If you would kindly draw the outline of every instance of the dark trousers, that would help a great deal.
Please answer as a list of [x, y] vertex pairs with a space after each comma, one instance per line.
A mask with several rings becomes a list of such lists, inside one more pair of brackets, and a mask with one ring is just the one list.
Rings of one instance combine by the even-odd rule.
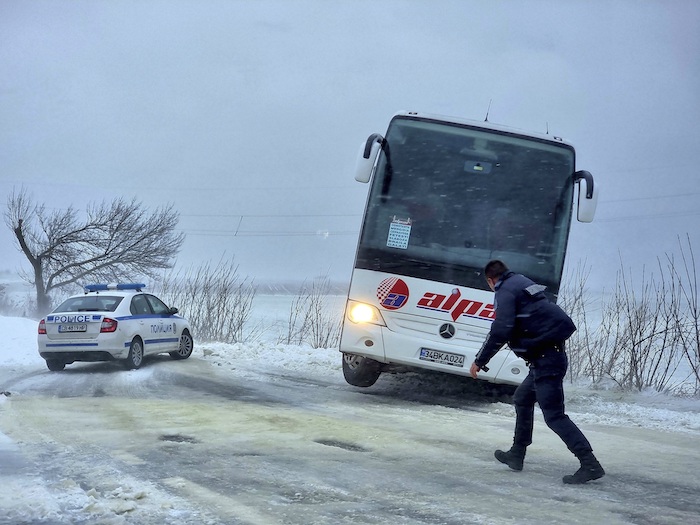
[[568, 367], [568, 359], [563, 349], [550, 348], [543, 351], [541, 355], [530, 361], [530, 370], [528, 375], [515, 392], [513, 399], [516, 411], [516, 420], [514, 440], [514, 446], [524, 448], [532, 443], [534, 416], [534, 404], [538, 403], [542, 412], [547, 426], [557, 434], [566, 445], [569, 450], [579, 458], [592, 451], [591, 445], [579, 428], [570, 419], [565, 412], [564, 403], [563, 380]]

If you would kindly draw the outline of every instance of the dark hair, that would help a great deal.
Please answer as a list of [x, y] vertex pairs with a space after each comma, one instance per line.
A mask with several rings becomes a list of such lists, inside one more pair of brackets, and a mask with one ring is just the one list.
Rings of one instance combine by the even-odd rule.
[[499, 278], [504, 274], [510, 270], [501, 260], [492, 260], [487, 263], [485, 267], [484, 272], [486, 278], [495, 279]]

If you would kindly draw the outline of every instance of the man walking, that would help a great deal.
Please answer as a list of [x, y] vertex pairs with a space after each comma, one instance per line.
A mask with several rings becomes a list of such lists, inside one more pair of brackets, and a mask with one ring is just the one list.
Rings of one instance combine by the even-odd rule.
[[565, 484], [582, 484], [602, 477], [606, 472], [593, 454], [591, 445], [582, 432], [566, 414], [564, 408], [563, 380], [568, 366], [564, 343], [576, 329], [574, 323], [564, 311], [544, 295], [544, 287], [522, 275], [513, 273], [501, 260], [492, 260], [485, 266], [485, 274], [489, 287], [496, 293], [494, 302], [496, 316], [486, 340], [478, 353], [469, 371], [475, 379], [479, 371], [485, 368], [490, 359], [507, 343], [516, 354], [529, 364], [529, 374], [516, 390], [513, 397], [516, 413], [516, 420], [513, 444], [509, 451], [495, 450], [495, 458], [517, 472], [522, 470], [526, 449], [532, 442], [535, 402], [539, 404], [547, 426], [555, 432], [578, 459], [581, 466], [574, 474], [562, 477]]

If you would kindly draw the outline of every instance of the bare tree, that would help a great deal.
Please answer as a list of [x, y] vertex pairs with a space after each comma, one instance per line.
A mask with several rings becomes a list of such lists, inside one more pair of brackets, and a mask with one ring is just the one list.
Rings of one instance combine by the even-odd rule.
[[577, 326], [577, 330], [572, 336], [567, 345], [569, 357], [569, 379], [573, 380], [583, 374], [590, 362], [591, 356], [595, 351], [595, 342], [592, 337], [594, 331], [590, 329], [590, 322], [588, 318], [588, 311], [591, 307], [591, 300], [587, 288], [587, 283], [590, 272], [590, 268], [586, 266], [586, 261], [580, 262], [571, 275], [568, 270], [559, 292], [558, 303], [571, 317]]
[[690, 374], [694, 381], [694, 394], [700, 392], [700, 285], [697, 270], [697, 266], [689, 235], [686, 235], [687, 251], [678, 237], [682, 265], [677, 265], [672, 256], [666, 255], [669, 280], [675, 284], [674, 291], [676, 291], [674, 304], [675, 308], [669, 316], [673, 318], [675, 323], [676, 342], [681, 349], [689, 366]]
[[631, 270], [625, 271], [622, 263], [617, 275], [615, 290], [602, 298], [599, 324], [595, 327], [587, 322], [584, 294], [586, 276], [579, 272], [571, 287], [562, 288], [562, 305], [568, 307], [579, 329], [570, 340], [569, 351], [572, 377], [587, 376], [596, 384], [609, 380], [625, 390], [642, 390], [646, 388], [683, 395], [700, 393], [700, 362], [698, 348], [700, 337], [700, 304], [695, 260], [689, 238], [687, 249], [679, 242], [683, 265], [677, 264], [673, 256], [666, 253], [666, 268], [660, 258], [658, 275], [647, 275], [645, 268], [640, 280], [633, 280]]
[[75, 208], [48, 210], [44, 204], [36, 204], [26, 191], [13, 191], [8, 198], [4, 221], [14, 234], [20, 249], [32, 266], [32, 273], [21, 276], [35, 286], [38, 313], [45, 313], [50, 307], [50, 291], [88, 279], [111, 282], [142, 276], [156, 276], [158, 271], [172, 266], [171, 260], [175, 257], [184, 240], [184, 234], [174, 232], [180, 217], [170, 206], [159, 208], [150, 214], [136, 198], [129, 201], [119, 198], [110, 203], [104, 202], [88, 206], [83, 221]]
[[286, 336], [282, 336], [278, 342], [286, 344], [300, 344], [307, 341], [313, 348], [331, 348], [337, 346], [339, 342], [342, 323], [342, 314], [339, 318], [329, 304], [328, 299], [331, 287], [329, 276], [322, 276], [314, 279], [310, 285], [305, 282], [290, 308], [287, 331]]
[[186, 305], [187, 309], [184, 313], [188, 319], [198, 340], [232, 343], [243, 342], [254, 335], [255, 328], [249, 328], [250, 318], [257, 289], [252, 280], [240, 277], [237, 266], [232, 259], [227, 260], [222, 257], [215, 267], [209, 262], [167, 275], [163, 280], [160, 293], [169, 300], [171, 304]]

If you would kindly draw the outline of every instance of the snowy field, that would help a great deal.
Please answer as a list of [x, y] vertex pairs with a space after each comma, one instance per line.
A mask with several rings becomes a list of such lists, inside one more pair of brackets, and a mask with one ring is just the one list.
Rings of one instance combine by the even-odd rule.
[[[195, 340], [194, 356], [202, 358], [214, 366], [240, 374], [259, 376], [271, 371], [292, 371], [299, 375], [317, 378], [323, 377], [343, 381], [339, 354], [336, 349], [314, 349], [308, 346], [291, 346], [276, 343], [285, 332], [289, 309], [294, 296], [256, 296], [253, 316], [250, 323], [255, 334], [255, 342], [242, 344], [200, 343]], [[643, 393], [626, 393], [615, 390], [590, 389], [587, 385], [566, 383], [568, 412], [578, 421], [601, 424], [624, 425], [675, 432], [700, 432], [700, 400], [673, 397], [651, 391]], [[11, 368], [16, 365], [46, 367], [36, 350], [36, 321], [28, 319], [0, 316], [0, 333], [5, 334], [5, 344], [0, 347], [0, 366]], [[330, 303], [341, 315], [344, 297], [332, 296]], [[391, 376], [392, 381], [401, 381], [401, 376]], [[1, 404], [4, 396], [0, 396]]]
[[[77, 485], [68, 483], [59, 493], [45, 489], [43, 480], [12, 475], [12, 466], [21, 462], [20, 447], [0, 430], [0, 456], [5, 464], [0, 479], [4, 485], [0, 498], [0, 524], [19, 523], [35, 524], [62, 523], [59, 509], [68, 507], [82, 509], [88, 515], [110, 517], [94, 522], [112, 525], [130, 523], [122, 518], [132, 509], [172, 517], [172, 523], [179, 522], [172, 509], [185, 508], [188, 504], [174, 500], [172, 495], [157, 487], [144, 487], [122, 476], [113, 480], [113, 490], [107, 493], [84, 489]], [[196, 343], [193, 359], [202, 363], [201, 367], [214, 367], [217, 374], [231, 374], [243, 379], [262, 381], [283, 375], [313, 378], [345, 390], [340, 363], [340, 356], [336, 349], [313, 349], [308, 346], [293, 346], [276, 343], [284, 331], [292, 296], [264, 296], [257, 299], [252, 323], [257, 326], [256, 342], [245, 344]], [[638, 394], [620, 392], [613, 390], [593, 390], [582, 384], [576, 385], [567, 384], [567, 407], [569, 415], [578, 423], [654, 430], [670, 434], [685, 433], [700, 435], [700, 401], [696, 399], [681, 399], [650, 392]], [[2, 379], [32, 376], [24, 382], [36, 388], [55, 379], [55, 374], [34, 372], [47, 369], [36, 351], [36, 321], [17, 317], [0, 317], [0, 330], [5, 336], [0, 352], [0, 412], [11, 407], [13, 397], [23, 395], [2, 384]], [[150, 374], [158, 373], [156, 366], [123, 374], [123, 381], [147, 381]], [[374, 389], [399, 388], [405, 376], [390, 375], [382, 377]], [[496, 401], [488, 410], [494, 417], [514, 416], [512, 405]], [[445, 394], [453, 396], [460, 383], [456, 381], [445, 381]], [[440, 392], [434, 389], [430, 403], [439, 403]], [[196, 523], [195, 517], [182, 515], [182, 523]], [[342, 298], [335, 298], [334, 306], [342, 310]], [[614, 447], [612, 443], [596, 443], [602, 449]], [[435, 375], [428, 375], [422, 380], [429, 381]], [[506, 441], [507, 436], [499, 435], [498, 439]]]

